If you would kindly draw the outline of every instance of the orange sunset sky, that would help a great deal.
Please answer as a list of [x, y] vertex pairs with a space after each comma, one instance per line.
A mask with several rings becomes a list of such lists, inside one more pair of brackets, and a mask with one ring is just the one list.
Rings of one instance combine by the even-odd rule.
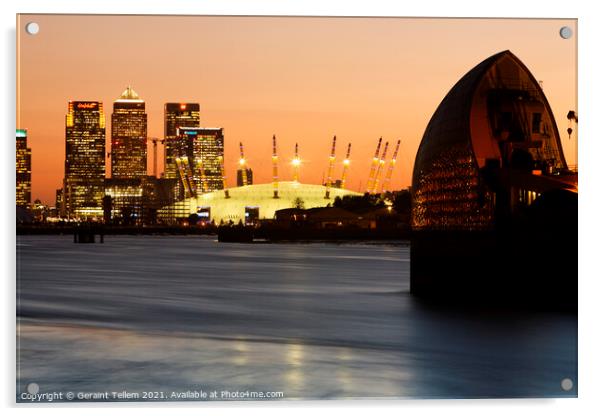
[[[112, 103], [129, 84], [146, 102], [149, 136], [163, 136], [163, 106], [165, 102], [200, 102], [202, 127], [224, 127], [226, 171], [230, 186], [234, 183], [239, 141], [243, 141], [255, 184], [271, 181], [271, 136], [278, 135], [281, 180], [291, 180], [294, 145], [298, 141], [302, 164], [300, 182], [320, 183], [326, 171], [332, 136], [338, 137], [336, 177], [340, 177], [346, 143], [352, 142], [352, 165], [348, 179], [348, 188], [363, 192], [378, 137], [393, 143], [399, 138], [403, 140], [392, 182], [394, 190], [410, 185], [414, 157], [426, 125], [441, 100], [458, 79], [479, 62], [497, 52], [508, 49], [519, 57], [542, 83], [560, 129], [568, 165], [575, 164], [575, 139], [568, 140], [566, 112], [576, 108], [576, 35], [566, 41], [559, 36], [559, 27], [570, 26], [576, 34], [576, 20], [490, 19], [249, 17], [21, 15], [17, 27], [18, 51], [17, 128], [27, 128], [32, 155], [32, 198], [54, 205], [55, 190], [61, 186], [64, 166], [64, 126], [68, 100], [98, 100], [104, 102], [107, 121], [107, 152], [110, 145], [110, 118]], [[30, 20], [40, 24], [40, 32], [32, 37], [23, 31]], [[148, 171], [152, 174], [152, 150], [149, 146]]]

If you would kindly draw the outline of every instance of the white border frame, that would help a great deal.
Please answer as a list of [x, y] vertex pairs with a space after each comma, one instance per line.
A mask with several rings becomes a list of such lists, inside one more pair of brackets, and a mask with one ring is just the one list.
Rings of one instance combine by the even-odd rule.
[[[37, 410], [52, 414], [91, 412], [103, 415], [108, 410], [121, 413], [136, 411], [146, 414], [165, 414], [165, 406], [175, 411], [209, 411], [213, 414], [235, 414], [243, 411], [252, 415], [272, 414], [343, 411], [349, 414], [365, 414], [371, 407], [380, 413], [395, 414], [406, 411], [422, 414], [426, 413], [506, 415], [510, 413], [552, 414], [585, 413], [600, 406], [600, 357], [602, 350], [599, 321], [601, 285], [597, 231], [599, 227], [600, 195], [597, 184], [600, 178], [595, 157], [602, 152], [602, 136], [596, 124], [602, 114], [600, 102], [594, 99], [601, 94], [600, 81], [602, 74], [598, 39], [602, 39], [602, 16], [591, 0], [531, 2], [523, 0], [508, 0], [490, 5], [486, 2], [465, 0], [423, 0], [406, 3], [381, 0], [360, 1], [294, 0], [149, 0], [145, 1], [101, 0], [94, 2], [62, 0], [7, 0], [1, 2], [2, 11], [1, 18], [3, 30], [1, 76], [3, 94], [0, 101], [3, 167], [0, 218], [6, 230], [2, 237], [3, 293], [4, 303], [2, 357], [4, 361], [0, 390], [3, 407], [22, 407], [28, 413]], [[66, 405], [58, 404], [32, 406], [15, 404], [15, 282], [14, 167], [15, 89], [15, 29], [16, 13], [164, 14], [221, 15], [268, 15], [450, 17], [579, 18], [579, 65], [580, 169], [581, 177], [579, 242], [580, 246], [579, 273], [579, 399], [443, 400], [357, 401], [179, 403]]]

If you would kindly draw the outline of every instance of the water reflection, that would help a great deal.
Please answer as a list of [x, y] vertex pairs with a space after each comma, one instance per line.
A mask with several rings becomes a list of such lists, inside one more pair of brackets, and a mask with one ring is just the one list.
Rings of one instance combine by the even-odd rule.
[[242, 366], [248, 364], [249, 360], [248, 354], [249, 352], [249, 348], [247, 344], [244, 339], [234, 339], [234, 346], [235, 352], [233, 355], [232, 360], [235, 365]]
[[451, 397], [575, 396], [576, 389], [566, 393], [559, 388], [562, 377], [576, 378], [576, 316], [510, 313], [496, 315], [435, 309], [423, 306], [408, 295], [409, 251], [407, 246], [300, 244], [246, 245], [218, 245], [210, 239], [185, 237], [106, 237], [104, 246], [74, 245], [68, 236], [19, 237], [20, 278], [18, 283], [19, 305], [19, 389], [35, 381], [42, 391], [99, 391], [110, 389], [181, 391], [185, 389], [283, 391], [286, 398], [387, 397]]
[[337, 348], [335, 359], [338, 363], [338, 365], [335, 374], [337, 383], [340, 391], [339, 395], [342, 397], [349, 397], [350, 394], [355, 388], [350, 367], [353, 366], [352, 356], [349, 348]]
[[296, 395], [303, 391], [304, 383], [303, 365], [304, 351], [303, 345], [291, 343], [287, 347], [285, 353], [285, 361], [288, 369], [285, 375], [286, 382], [286, 389], [284, 390], [291, 392]]

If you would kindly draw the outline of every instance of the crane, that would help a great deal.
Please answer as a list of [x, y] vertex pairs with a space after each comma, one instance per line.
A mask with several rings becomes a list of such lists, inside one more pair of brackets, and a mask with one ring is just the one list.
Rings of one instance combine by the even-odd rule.
[[153, 176], [158, 177], [157, 172], [158, 168], [157, 167], [157, 143], [161, 143], [162, 145], [165, 143], [165, 139], [163, 139], [155, 137], [147, 137], [147, 144], [149, 140], [150, 141], [151, 141], [153, 145]]

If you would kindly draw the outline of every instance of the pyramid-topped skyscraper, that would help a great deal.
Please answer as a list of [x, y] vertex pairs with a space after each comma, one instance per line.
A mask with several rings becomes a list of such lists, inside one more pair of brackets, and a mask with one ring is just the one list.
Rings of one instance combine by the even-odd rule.
[[130, 85], [128, 86], [114, 103], [111, 128], [111, 177], [117, 179], [134, 179], [143, 177], [147, 175], [147, 115], [145, 111], [145, 103]]

